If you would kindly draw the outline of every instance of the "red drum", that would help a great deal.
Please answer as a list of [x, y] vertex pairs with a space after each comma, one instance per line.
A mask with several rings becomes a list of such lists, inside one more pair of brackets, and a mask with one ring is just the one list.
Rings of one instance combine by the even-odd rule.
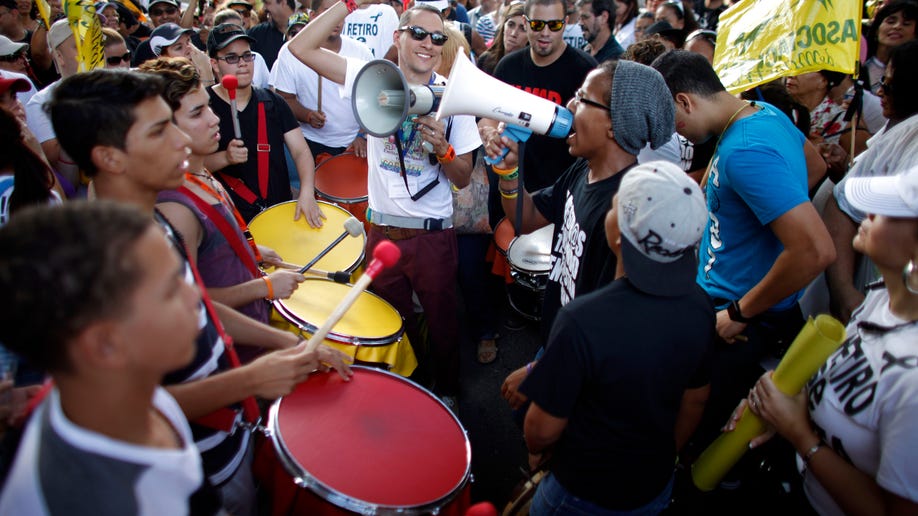
[[344, 514], [346, 510], [364, 514], [437, 514], [463, 514], [469, 504], [468, 489], [471, 461], [470, 443], [460, 422], [439, 400], [423, 388], [394, 374], [371, 368], [354, 366], [352, 382], [344, 382], [336, 372], [314, 374], [290, 394], [276, 401], [271, 407], [269, 419], [269, 434], [281, 462], [296, 484], [311, 491], [298, 496], [293, 508], [296, 514]]
[[364, 223], [366, 222], [366, 211], [368, 204], [368, 166], [366, 158], [359, 158], [352, 152], [346, 152], [323, 161], [315, 168], [315, 188], [317, 197], [338, 204]]

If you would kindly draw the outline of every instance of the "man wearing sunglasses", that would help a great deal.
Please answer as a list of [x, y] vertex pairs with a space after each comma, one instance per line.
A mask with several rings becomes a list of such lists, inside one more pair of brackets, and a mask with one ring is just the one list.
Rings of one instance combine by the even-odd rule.
[[[420, 366], [434, 371], [434, 391], [455, 406], [459, 383], [458, 334], [455, 291], [458, 258], [455, 232], [452, 226], [452, 203], [451, 184], [460, 189], [469, 184], [472, 167], [472, 152], [481, 145], [472, 116], [454, 116], [439, 122], [432, 115], [406, 120], [397, 133], [388, 138], [368, 136], [367, 147], [369, 169], [368, 186], [369, 201], [368, 220], [371, 224], [367, 246], [369, 252], [384, 239], [392, 241], [403, 251], [399, 264], [381, 273], [374, 281], [374, 290], [406, 317], [412, 338], [417, 336], [411, 291], [416, 293], [428, 322], [432, 351]], [[398, 66], [410, 85], [444, 84], [446, 79], [435, 73], [447, 37], [443, 32], [444, 23], [439, 10], [422, 3], [404, 12], [392, 37], [398, 52]], [[342, 94], [350, 96], [355, 77], [365, 65], [365, 61], [345, 58], [320, 48], [322, 43], [347, 14], [348, 7], [340, 1], [313, 20], [288, 45], [291, 53], [322, 76], [344, 86]]]
[[[220, 119], [220, 152], [215, 153], [206, 163], [230, 194], [240, 213], [247, 222], [263, 209], [291, 199], [291, 189], [284, 149], [285, 145], [290, 151], [301, 185], [297, 202], [296, 219], [304, 216], [311, 227], [321, 227], [324, 216], [316, 203], [314, 192], [314, 159], [303, 137], [293, 113], [283, 98], [270, 90], [252, 86], [254, 55], [251, 49], [252, 38], [238, 25], [228, 23], [215, 26], [208, 37], [208, 50], [218, 83], [210, 89], [211, 107]], [[242, 141], [235, 138], [229, 94], [219, 81], [229, 73], [237, 78], [236, 102]]]
[[[527, 0], [525, 7], [525, 21], [529, 24], [527, 35], [529, 46], [507, 55], [498, 64], [494, 72], [495, 78], [563, 106], [572, 97], [586, 76], [598, 63], [591, 56], [568, 45], [563, 39], [563, 30], [565, 26], [565, 6], [562, 0]], [[525, 147], [523, 164], [525, 188], [533, 192], [550, 185], [576, 160], [569, 154], [565, 140], [539, 135], [532, 135]], [[498, 122], [483, 118], [479, 123], [481, 139], [485, 145], [500, 145]], [[504, 215], [496, 185], [497, 181], [493, 181], [488, 202], [491, 220], [494, 224]]]

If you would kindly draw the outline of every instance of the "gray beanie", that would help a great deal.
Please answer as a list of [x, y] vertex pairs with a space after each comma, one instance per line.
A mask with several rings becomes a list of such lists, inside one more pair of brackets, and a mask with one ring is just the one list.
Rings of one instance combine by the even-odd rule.
[[649, 142], [652, 148], [656, 149], [670, 140], [674, 132], [675, 108], [671, 93], [660, 73], [651, 67], [631, 61], [620, 60], [616, 67], [612, 83], [611, 102], [612, 127], [615, 140], [625, 151], [636, 156]]

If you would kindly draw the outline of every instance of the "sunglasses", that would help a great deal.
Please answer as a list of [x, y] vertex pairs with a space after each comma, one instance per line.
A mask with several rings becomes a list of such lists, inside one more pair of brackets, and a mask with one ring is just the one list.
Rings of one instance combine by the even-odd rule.
[[405, 26], [398, 29], [399, 32], [408, 32], [411, 38], [417, 41], [424, 41], [429, 36], [430, 36], [432, 44], [436, 46], [443, 46], [448, 39], [448, 36], [440, 32], [430, 32], [418, 26]]
[[233, 65], [237, 64], [241, 60], [247, 62], [252, 62], [256, 59], [256, 55], [251, 52], [246, 52], [241, 55], [233, 54], [229, 54], [223, 57], [216, 57], [215, 59], [224, 61], [228, 64]]
[[703, 39], [709, 42], [713, 46], [717, 45], [716, 44], [717, 35], [715, 31], [708, 30], [704, 29], [698, 29], [688, 35], [686, 39], [686, 43], [693, 40], [698, 39]]
[[132, 55], [130, 51], [121, 56], [117, 56], [107, 57], [106, 60], [107, 63], [112, 66], [116, 66], [122, 63], [122, 62], [126, 62], [130, 63]]
[[588, 99], [584, 98], [584, 93], [582, 90], [578, 90], [575, 94], [574, 99], [579, 103], [594, 107], [599, 108], [605, 111], [611, 111], [611, 107], [601, 103]]
[[547, 26], [551, 32], [556, 32], [560, 31], [564, 28], [565, 22], [563, 19], [547, 20], [530, 19], [526, 16], [526, 20], [533, 31], [540, 32]]
[[150, 16], [157, 17], [161, 16], [165, 14], [172, 15], [176, 14], [178, 12], [177, 8], [170, 6], [170, 7], [151, 9], [149, 11]]

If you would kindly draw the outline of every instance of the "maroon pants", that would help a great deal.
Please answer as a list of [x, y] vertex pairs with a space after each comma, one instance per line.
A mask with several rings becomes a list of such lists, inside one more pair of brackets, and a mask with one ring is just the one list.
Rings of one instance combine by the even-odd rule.
[[[403, 240], [392, 240], [402, 252], [399, 262], [393, 267], [383, 270], [373, 282], [372, 290], [394, 306], [407, 321], [412, 338], [416, 337], [416, 322], [412, 299], [412, 292], [416, 293], [427, 319], [430, 336], [436, 394], [458, 396], [459, 386], [458, 320], [456, 293], [456, 281], [458, 257], [456, 236], [453, 229], [427, 233]], [[371, 226], [367, 247], [370, 254], [378, 243], [387, 238], [377, 226]]]

